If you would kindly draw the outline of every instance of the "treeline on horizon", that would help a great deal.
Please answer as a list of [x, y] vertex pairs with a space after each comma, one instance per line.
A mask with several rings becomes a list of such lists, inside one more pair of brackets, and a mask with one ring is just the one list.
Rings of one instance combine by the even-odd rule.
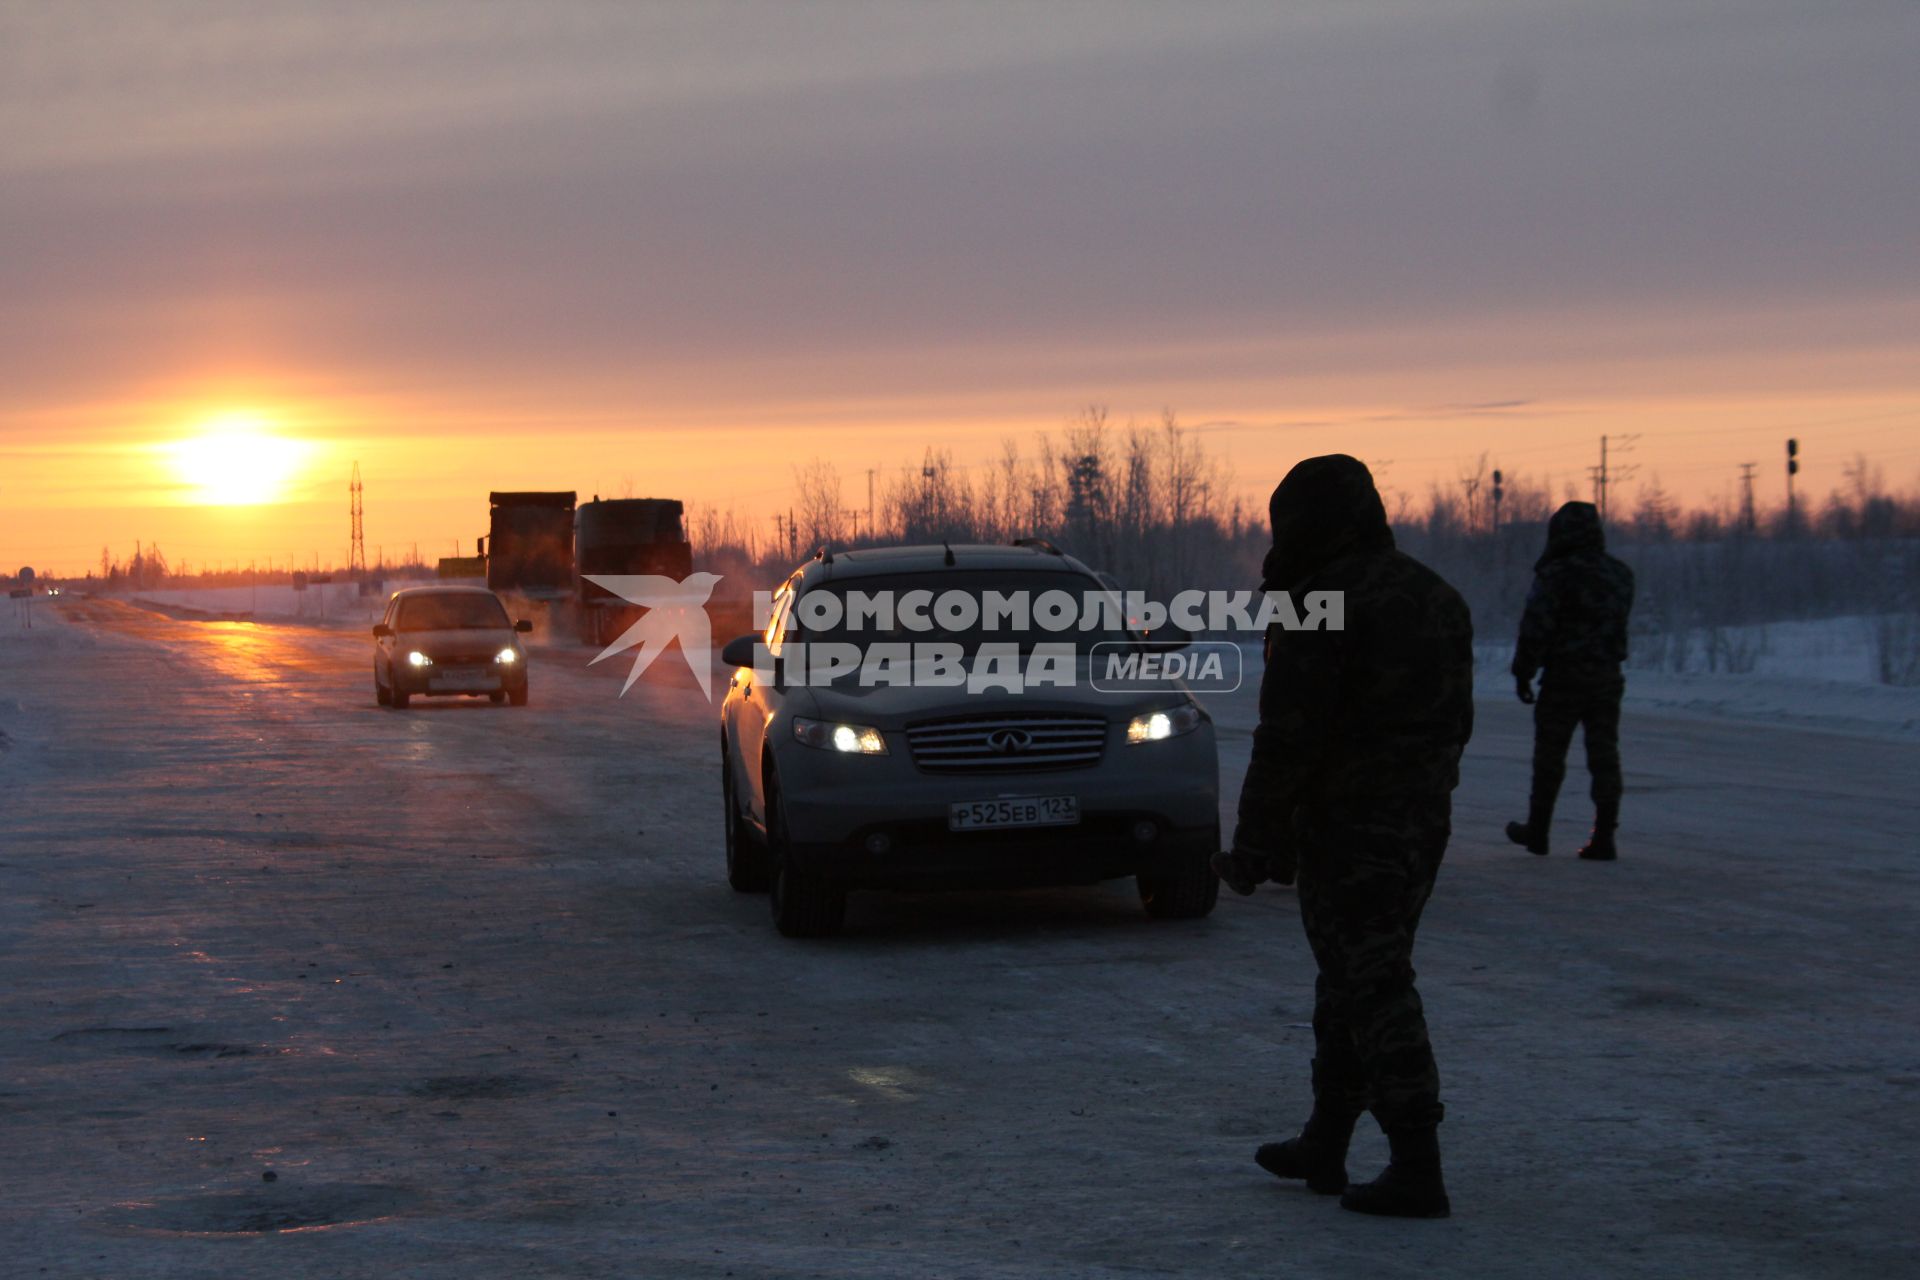
[[[992, 463], [959, 466], [948, 451], [929, 446], [921, 465], [876, 474], [872, 509], [847, 501], [850, 478], [822, 459], [796, 468], [792, 502], [772, 532], [728, 509], [694, 508], [688, 527], [699, 567], [771, 584], [819, 547], [953, 542], [1000, 543], [1036, 536], [1160, 599], [1182, 589], [1251, 589], [1271, 538], [1266, 513], [1239, 496], [1222, 463], [1169, 411], [1156, 423], [1116, 425], [1096, 406], [1026, 449], [1010, 440]], [[1867, 618], [1876, 663], [1886, 683], [1920, 684], [1920, 495], [1890, 492], [1881, 469], [1859, 456], [1845, 470], [1845, 485], [1817, 501], [1746, 510], [1724, 503], [1684, 508], [1654, 479], [1634, 486], [1629, 502], [1616, 490], [1606, 527], [1611, 548], [1635, 567], [1637, 582], [1635, 664], [1674, 669], [1751, 670], [1766, 644], [1762, 623], [1852, 616]], [[1490, 455], [1481, 455], [1450, 484], [1432, 483], [1419, 498], [1380, 479], [1398, 545], [1436, 569], [1466, 595], [1483, 641], [1510, 641], [1544, 540], [1547, 519], [1562, 502], [1592, 494], [1523, 474], [1504, 473], [1497, 503]]]

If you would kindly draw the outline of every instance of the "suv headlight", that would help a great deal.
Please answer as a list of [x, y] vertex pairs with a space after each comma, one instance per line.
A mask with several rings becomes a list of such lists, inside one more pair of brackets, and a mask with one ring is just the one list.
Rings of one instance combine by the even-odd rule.
[[1126, 742], [1132, 744], [1158, 741], [1192, 732], [1207, 719], [1197, 704], [1189, 702], [1172, 708], [1144, 713], [1133, 717], [1127, 725]]
[[502, 649], [496, 654], [494, 659], [496, 663], [509, 665], [518, 661], [519, 655], [512, 647]]
[[792, 721], [794, 737], [798, 742], [814, 748], [852, 754], [873, 755], [887, 755], [887, 746], [879, 730], [870, 726], [817, 720], [795, 716]]
[[416, 650], [408, 652], [407, 661], [410, 666], [420, 668], [432, 665], [432, 659], [422, 652]]

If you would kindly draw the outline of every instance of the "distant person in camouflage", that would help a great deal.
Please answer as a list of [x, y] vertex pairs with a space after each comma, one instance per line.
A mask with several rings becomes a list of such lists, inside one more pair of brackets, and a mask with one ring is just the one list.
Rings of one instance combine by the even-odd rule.
[[[1411, 961], [1414, 937], [1450, 835], [1451, 796], [1473, 719], [1471, 619], [1462, 597], [1430, 570], [1397, 549], [1370, 472], [1351, 456], [1306, 459], [1288, 474], [1269, 502], [1274, 541], [1262, 573], [1267, 590], [1344, 593], [1342, 630], [1270, 631], [1257, 726], [1231, 851], [1216, 856], [1216, 867], [1230, 888], [1249, 894], [1262, 879], [1297, 880], [1305, 931], [1316, 963], [1312, 1113], [1298, 1137], [1259, 1148], [1257, 1162], [1276, 1176], [1301, 1179], [1353, 1211], [1435, 1218], [1449, 1213], [1436, 1138], [1442, 1109], [1437, 1072]], [[1374, 1182], [1349, 1186], [1345, 1161], [1354, 1125], [1369, 1108], [1390, 1140], [1392, 1162]]]
[[[1551, 817], [1565, 772], [1565, 759], [1575, 728], [1584, 725], [1586, 753], [1596, 814], [1592, 834], [1578, 856], [1591, 860], [1613, 860], [1622, 784], [1618, 737], [1628, 622], [1634, 594], [1634, 577], [1628, 565], [1606, 553], [1600, 516], [1593, 504], [1575, 501], [1564, 504], [1549, 521], [1546, 551], [1536, 563], [1512, 665], [1520, 701], [1535, 705], [1535, 741], [1528, 820], [1507, 824], [1507, 836], [1539, 856], [1548, 854]], [[1536, 673], [1542, 673], [1537, 701], [1531, 685]]]

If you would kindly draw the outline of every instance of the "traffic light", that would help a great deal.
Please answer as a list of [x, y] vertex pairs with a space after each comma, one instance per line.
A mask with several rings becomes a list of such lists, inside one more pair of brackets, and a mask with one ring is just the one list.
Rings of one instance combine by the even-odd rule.
[[1797, 474], [1799, 467], [1797, 456], [1799, 451], [1797, 439], [1789, 438], [1786, 443], [1787, 463], [1787, 472], [1789, 476]]

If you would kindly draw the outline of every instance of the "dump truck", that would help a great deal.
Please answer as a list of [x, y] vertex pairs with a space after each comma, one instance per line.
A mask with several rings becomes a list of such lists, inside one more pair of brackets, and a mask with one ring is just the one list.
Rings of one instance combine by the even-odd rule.
[[490, 532], [480, 548], [486, 560], [486, 586], [497, 593], [515, 595], [533, 601], [557, 602], [569, 598], [574, 592], [574, 525], [576, 494], [572, 492], [495, 492], [490, 493]]
[[679, 500], [642, 498], [601, 500], [597, 495], [592, 501], [580, 504], [573, 517], [573, 582], [578, 609], [579, 635], [583, 642], [606, 645], [641, 615], [639, 609], [590, 579], [592, 575], [658, 575], [680, 580], [692, 573], [692, 552], [684, 530], [683, 505]]

